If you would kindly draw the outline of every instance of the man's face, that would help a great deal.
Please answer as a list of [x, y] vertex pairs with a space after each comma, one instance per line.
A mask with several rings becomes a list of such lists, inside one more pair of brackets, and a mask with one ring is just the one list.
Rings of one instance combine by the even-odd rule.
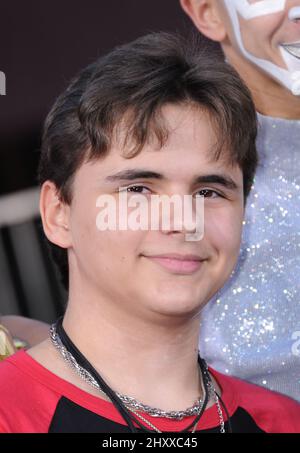
[[229, 14], [231, 21], [233, 37], [235, 44], [246, 58], [266, 72], [289, 89], [295, 94], [300, 95], [300, 0], [224, 0], [225, 6]]
[[[96, 161], [83, 164], [76, 173], [73, 188], [73, 198], [70, 208], [71, 245], [69, 252], [71, 277], [82, 282], [85, 294], [93, 294], [108, 302], [107, 306], [118, 315], [122, 310], [135, 316], [167, 316], [197, 315], [200, 309], [224, 283], [234, 267], [239, 251], [244, 208], [242, 172], [240, 168], [221, 161], [212, 162], [210, 150], [217, 141], [207, 115], [189, 107], [167, 105], [163, 109], [163, 115], [167, 122], [170, 134], [167, 142], [160, 150], [155, 143], [146, 145], [138, 155], [130, 159], [123, 157], [120, 148], [116, 143], [106, 156]], [[99, 231], [96, 226], [96, 220], [99, 209], [96, 205], [97, 198], [103, 194], [111, 195], [117, 200], [120, 189], [127, 191], [129, 197], [134, 195], [133, 186], [143, 187], [139, 191], [147, 197], [154, 195], [204, 195], [204, 217], [205, 231], [203, 240], [191, 242], [186, 241], [186, 231], [173, 229], [153, 231]], [[178, 261], [156, 260], [154, 256], [171, 254], [196, 255], [201, 261], [194, 267], [188, 266], [181, 272], [178, 267]], [[114, 175], [125, 170], [140, 170], [157, 173], [162, 177], [138, 177], [132, 180], [118, 180]], [[235, 184], [228, 185], [223, 182], [196, 183], [192, 182], [200, 175], [221, 175], [225, 180]]]

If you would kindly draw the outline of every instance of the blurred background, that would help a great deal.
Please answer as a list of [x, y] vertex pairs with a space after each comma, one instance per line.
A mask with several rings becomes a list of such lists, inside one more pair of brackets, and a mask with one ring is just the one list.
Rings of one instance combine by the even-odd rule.
[[6, 95], [0, 96], [0, 314], [29, 316], [50, 323], [63, 312], [67, 297], [59, 281], [56, 269], [48, 255], [41, 228], [38, 210], [39, 191], [36, 180], [42, 123], [57, 95], [67, 86], [69, 80], [79, 70], [116, 45], [130, 41], [150, 31], [178, 31], [185, 36], [191, 32], [192, 26], [181, 9], [178, 0], [85, 0], [42, 0], [10, 0], [10, 2], [1, 2], [0, 27], [0, 70], [6, 74]]

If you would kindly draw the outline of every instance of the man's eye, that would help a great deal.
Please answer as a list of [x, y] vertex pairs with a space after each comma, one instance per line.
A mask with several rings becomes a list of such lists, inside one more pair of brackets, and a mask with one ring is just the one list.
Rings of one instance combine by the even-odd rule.
[[202, 189], [196, 193], [206, 198], [215, 198], [224, 197], [221, 194], [213, 190], [209, 189]]
[[[149, 193], [150, 191], [151, 190], [147, 187], [142, 185], [136, 185], [127, 187], [119, 190], [123, 191], [123, 190], [129, 193]], [[196, 193], [206, 198], [216, 198], [223, 197], [220, 193], [214, 190], [208, 189], [202, 189]]]
[[130, 186], [125, 188], [124, 190], [125, 190], [130, 193], [132, 192], [135, 193], [146, 193], [148, 192], [143, 192], [143, 189], [147, 189], [145, 190], [150, 191], [150, 189], [149, 189], [145, 186], [139, 185], [141, 186], [137, 185], [133, 185], [135, 186]]

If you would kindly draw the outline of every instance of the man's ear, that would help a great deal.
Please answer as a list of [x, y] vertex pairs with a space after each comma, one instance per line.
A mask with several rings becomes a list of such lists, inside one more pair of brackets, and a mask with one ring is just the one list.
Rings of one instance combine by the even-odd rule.
[[[215, 0], [180, 0], [181, 5], [184, 10], [187, 14], [192, 20], [200, 32], [208, 38], [214, 41], [220, 42], [220, 43], [224, 41], [227, 35], [226, 28], [218, 7]], [[218, 2], [222, 0], [217, 0]]]
[[70, 207], [61, 200], [56, 187], [54, 183], [50, 181], [46, 181], [41, 188], [40, 199], [40, 212], [44, 231], [49, 241], [63, 248], [68, 248], [71, 244], [71, 236], [69, 224], [69, 219]]

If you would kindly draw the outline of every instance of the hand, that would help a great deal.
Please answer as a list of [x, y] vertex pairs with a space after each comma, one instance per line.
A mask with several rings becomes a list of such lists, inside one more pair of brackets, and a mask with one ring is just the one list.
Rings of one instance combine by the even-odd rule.
[[9, 332], [5, 327], [0, 324], [0, 362], [16, 352], [16, 350], [14, 346], [13, 340]]

